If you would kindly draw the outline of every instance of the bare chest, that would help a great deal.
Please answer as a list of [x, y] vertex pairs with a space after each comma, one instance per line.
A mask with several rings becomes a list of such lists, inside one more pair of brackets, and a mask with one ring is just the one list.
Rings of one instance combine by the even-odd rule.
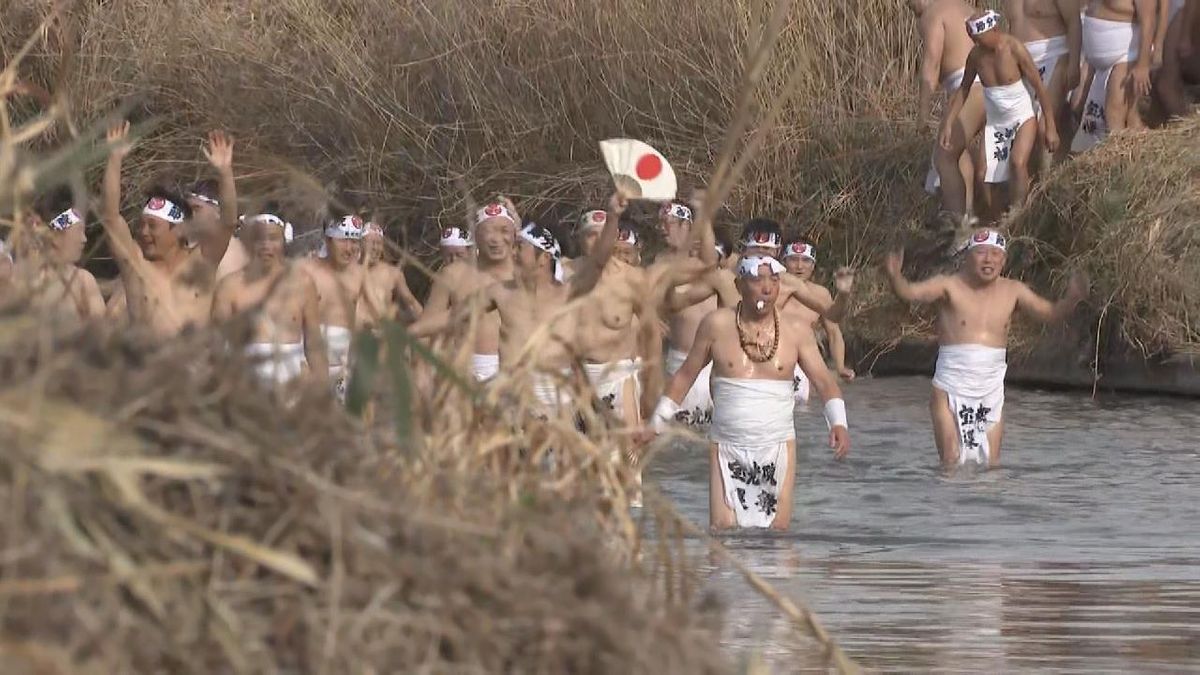
[[714, 341], [712, 351], [714, 374], [723, 377], [773, 379], [791, 379], [797, 362], [798, 344], [793, 331], [786, 328], [782, 320], [777, 334], [770, 325], [763, 327], [746, 326], [740, 331], [735, 328], [721, 331]]

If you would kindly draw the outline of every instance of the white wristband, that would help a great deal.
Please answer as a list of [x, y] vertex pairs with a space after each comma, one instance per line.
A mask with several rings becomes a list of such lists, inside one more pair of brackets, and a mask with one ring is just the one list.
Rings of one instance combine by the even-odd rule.
[[668, 425], [674, 421], [676, 414], [680, 411], [681, 406], [666, 396], [661, 397], [654, 410], [652, 422], [655, 432], [660, 434], [667, 430]]
[[824, 416], [830, 429], [836, 426], [841, 426], [848, 429], [847, 415], [844, 400], [839, 398], [835, 398], [826, 402], [824, 406]]

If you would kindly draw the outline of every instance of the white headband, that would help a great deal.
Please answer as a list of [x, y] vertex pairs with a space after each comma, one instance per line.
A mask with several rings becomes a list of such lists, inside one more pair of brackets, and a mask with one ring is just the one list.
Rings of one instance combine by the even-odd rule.
[[1001, 19], [1001, 15], [993, 10], [988, 10], [978, 17], [969, 19], [966, 22], [968, 33], [973, 37], [980, 35], [997, 27]]
[[468, 247], [474, 245], [469, 233], [458, 227], [450, 227], [442, 230], [441, 238], [438, 244], [443, 247]]
[[632, 229], [620, 228], [618, 231], [617, 241], [633, 246], [638, 246], [638, 237], [636, 231]]
[[993, 230], [982, 230], [973, 234], [966, 247], [966, 250], [970, 250], [976, 247], [988, 245], [996, 247], [1004, 251], [1008, 250], [1006, 248], [1007, 241], [1005, 236]]
[[561, 284], [564, 280], [564, 272], [561, 260], [561, 247], [550, 231], [539, 226], [535, 223], [529, 223], [519, 231], [518, 235], [525, 241], [539, 249], [550, 254], [554, 265], [554, 280]]
[[794, 242], [786, 248], [783, 258], [787, 258], [796, 256], [809, 259], [815, 263], [815, 258], [814, 247], [810, 244], [799, 242]]
[[244, 218], [242, 223], [250, 225], [261, 223], [272, 225], [282, 229], [286, 243], [292, 243], [294, 236], [294, 231], [292, 225], [275, 215], [271, 214], [259, 214], [250, 216]]
[[692, 221], [693, 215], [692, 211], [688, 206], [675, 202], [668, 202], [663, 205], [661, 213], [664, 215], [674, 217], [681, 220]]
[[580, 229], [595, 229], [602, 228], [607, 221], [607, 213], [602, 210], [591, 210], [582, 214], [579, 220], [578, 225]]
[[786, 268], [774, 258], [770, 256], [752, 256], [741, 259], [738, 265], [737, 272], [738, 277], [742, 278], [753, 277], [758, 277], [760, 267], [764, 265], [768, 265], [772, 273], [777, 275], [786, 272]]
[[48, 226], [57, 231], [64, 231], [75, 225], [83, 222], [82, 218], [72, 208], [61, 213], [49, 222]]
[[770, 248], [779, 248], [781, 244], [781, 238], [779, 234], [775, 232], [771, 232], [760, 230], [744, 233], [742, 243], [743, 247]]
[[193, 192], [188, 193], [189, 198], [197, 200], [219, 208], [220, 204], [218, 200], [208, 196]]
[[324, 231], [325, 236], [332, 239], [338, 239], [359, 240], [363, 237], [364, 231], [364, 224], [361, 218], [355, 215], [347, 215], [336, 221], [329, 223], [326, 227]]
[[159, 218], [174, 225], [182, 223], [184, 219], [183, 212], [181, 208], [170, 200], [160, 197], [152, 197], [147, 202], [143, 210], [143, 215], [155, 217]]
[[477, 211], [476, 215], [475, 226], [489, 219], [498, 217], [507, 219], [511, 224], [516, 225], [516, 220], [514, 215], [504, 205], [496, 203], [490, 203]]

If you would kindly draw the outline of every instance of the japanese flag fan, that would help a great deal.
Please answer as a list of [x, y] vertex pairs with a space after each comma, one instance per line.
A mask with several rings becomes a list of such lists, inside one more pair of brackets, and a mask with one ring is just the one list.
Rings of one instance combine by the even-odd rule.
[[674, 199], [676, 195], [677, 185], [675, 174], [666, 159], [655, 149], [643, 142], [631, 139], [612, 139], [599, 142], [601, 151], [608, 169], [612, 176], [617, 187], [621, 188], [634, 198], [662, 201]]

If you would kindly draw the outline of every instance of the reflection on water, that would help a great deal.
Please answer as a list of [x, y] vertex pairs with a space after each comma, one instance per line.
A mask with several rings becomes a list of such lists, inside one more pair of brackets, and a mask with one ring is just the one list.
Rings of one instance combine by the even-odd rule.
[[[1062, 672], [1195, 671], [1200, 666], [1200, 445], [1192, 436], [1200, 427], [1200, 407], [1193, 401], [1121, 396], [1093, 402], [1085, 394], [1009, 391], [1003, 469], [943, 474], [938, 468], [927, 421], [928, 380], [919, 377], [860, 381], [846, 387], [854, 447], [849, 461], [834, 463], [823, 443], [824, 425], [816, 402], [797, 416], [800, 442], [793, 532], [779, 536], [744, 533], [723, 538], [735, 555], [785, 593], [808, 603], [847, 652], [866, 667], [891, 671], [981, 671], [1054, 670]], [[725, 637], [734, 653], [761, 655], [777, 673], [821, 668], [810, 646], [799, 642], [785, 618], [745, 586], [737, 572], [712, 562], [708, 580], [728, 601]], [[707, 455], [700, 447], [671, 448], [647, 472], [690, 519], [707, 525]]]

